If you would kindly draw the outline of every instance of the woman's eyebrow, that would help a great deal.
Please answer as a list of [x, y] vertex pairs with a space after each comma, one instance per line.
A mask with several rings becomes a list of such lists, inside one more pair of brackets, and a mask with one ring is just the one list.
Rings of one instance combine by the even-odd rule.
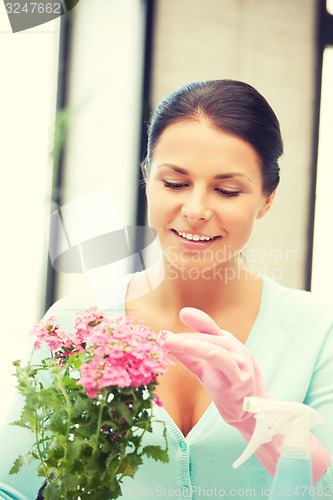
[[[229, 173], [219, 174], [215, 176], [214, 175], [214, 179], [227, 179], [237, 177], [243, 177], [247, 179], [252, 182], [252, 180], [246, 175], [242, 173], [238, 173], [236, 172], [234, 173]], [[181, 167], [170, 164], [162, 164], [157, 167], [158, 168], [163, 167], [167, 167], [182, 175], [189, 175], [189, 172], [185, 169]]]
[[161, 164], [157, 166], [157, 168], [166, 167], [173, 169], [173, 170], [182, 175], [189, 175], [189, 173], [186, 169], [170, 164]]

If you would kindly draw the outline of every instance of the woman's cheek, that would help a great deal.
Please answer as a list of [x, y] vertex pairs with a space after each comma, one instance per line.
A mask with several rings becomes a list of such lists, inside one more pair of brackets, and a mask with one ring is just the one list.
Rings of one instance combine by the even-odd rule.
[[157, 199], [152, 199], [149, 201], [147, 214], [148, 212], [148, 224], [155, 229], [158, 230], [161, 225], [163, 225], [163, 224], [165, 217], [165, 205], [162, 198], [159, 199], [155, 198]]

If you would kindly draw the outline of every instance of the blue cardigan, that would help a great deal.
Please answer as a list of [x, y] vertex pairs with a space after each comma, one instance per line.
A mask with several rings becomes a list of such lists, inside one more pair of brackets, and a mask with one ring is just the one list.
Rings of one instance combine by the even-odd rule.
[[[259, 313], [246, 343], [261, 369], [268, 393], [276, 399], [303, 402], [315, 408], [326, 419], [326, 423], [315, 427], [312, 431], [333, 456], [333, 317], [332, 308], [323, 304], [309, 292], [285, 288], [267, 277], [263, 277], [263, 288]], [[123, 498], [137, 498], [171, 497], [198, 500], [204, 497], [220, 498], [230, 496], [236, 498], [245, 497], [268, 498], [272, 479], [254, 455], [237, 470], [232, 468], [233, 462], [240, 456], [246, 445], [238, 431], [224, 422], [212, 402], [198, 422], [185, 437], [163, 407], [155, 407], [155, 419], [166, 422], [170, 461], [166, 465], [147, 457], [133, 479], [125, 478], [123, 484]], [[0, 432], [0, 498], [7, 500], [35, 500], [43, 479], [36, 476], [34, 464], [25, 467], [18, 475], [10, 476], [8, 472], [15, 458], [29, 448], [33, 438], [22, 429], [6, 424], [18, 418], [20, 402], [18, 397]], [[45, 316], [54, 315], [59, 318], [63, 329], [73, 328], [75, 312], [90, 307], [93, 303], [90, 298], [77, 302], [72, 298], [65, 298], [57, 302]], [[331, 465], [315, 486], [317, 494], [312, 498], [333, 499], [333, 459]], [[119, 306], [107, 313], [124, 316], [124, 302], [127, 285], [132, 276], [128, 276], [121, 287], [117, 288], [115, 302]], [[162, 425], [155, 421], [153, 434], [145, 435], [146, 442], [163, 445]]]

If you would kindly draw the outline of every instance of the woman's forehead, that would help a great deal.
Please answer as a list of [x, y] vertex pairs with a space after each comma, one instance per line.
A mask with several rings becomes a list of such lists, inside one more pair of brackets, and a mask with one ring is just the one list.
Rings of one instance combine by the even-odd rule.
[[[172, 165], [181, 169], [187, 169], [191, 170], [191, 166], [200, 165], [207, 168], [216, 166], [216, 168], [236, 166], [242, 167], [249, 164], [260, 166], [261, 162], [260, 156], [252, 146], [241, 138], [219, 130], [205, 123], [192, 121], [186, 121], [173, 124], [167, 127], [157, 142], [153, 153], [152, 164], [156, 167], [163, 165]], [[222, 176], [226, 172], [221, 172]]]

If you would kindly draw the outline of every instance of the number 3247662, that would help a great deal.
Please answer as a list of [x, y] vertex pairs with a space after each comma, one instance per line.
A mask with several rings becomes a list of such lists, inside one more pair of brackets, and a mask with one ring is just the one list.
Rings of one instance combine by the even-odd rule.
[[22, 13], [29, 14], [62, 14], [61, 9], [61, 2], [49, 3], [33, 2], [25, 3], [22, 5], [18, 3], [13, 3], [9, 2], [5, 4], [7, 13], [10, 14]]

